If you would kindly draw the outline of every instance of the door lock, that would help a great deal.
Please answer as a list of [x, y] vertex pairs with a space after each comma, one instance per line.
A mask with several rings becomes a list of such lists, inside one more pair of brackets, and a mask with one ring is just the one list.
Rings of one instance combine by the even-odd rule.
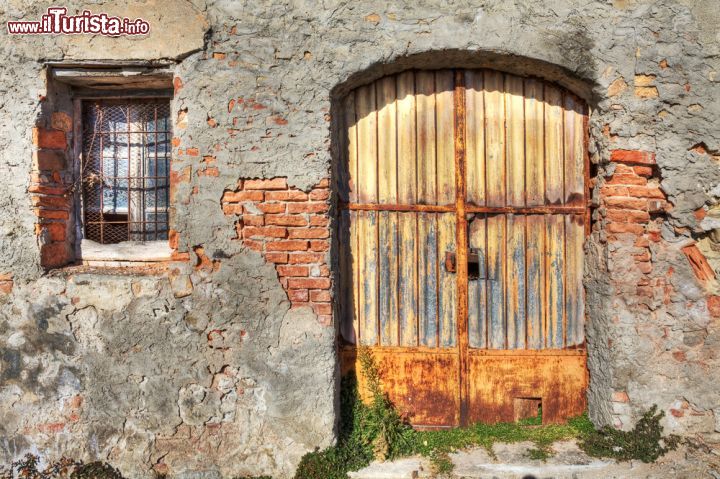
[[[473, 248], [469, 248], [467, 256], [467, 270], [469, 279], [479, 279], [480, 261], [479, 249]], [[445, 251], [445, 258], [444, 262], [446, 271], [452, 273], [457, 273], [457, 262], [456, 253], [452, 251]]]

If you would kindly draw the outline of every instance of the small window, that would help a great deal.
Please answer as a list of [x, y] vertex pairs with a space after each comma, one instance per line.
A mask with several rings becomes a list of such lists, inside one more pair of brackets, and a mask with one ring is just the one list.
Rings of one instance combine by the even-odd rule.
[[83, 126], [81, 171], [82, 185], [82, 211], [84, 238], [103, 245], [128, 242], [168, 241], [169, 176], [172, 132], [169, 100], [124, 100], [88, 100], [83, 102]]

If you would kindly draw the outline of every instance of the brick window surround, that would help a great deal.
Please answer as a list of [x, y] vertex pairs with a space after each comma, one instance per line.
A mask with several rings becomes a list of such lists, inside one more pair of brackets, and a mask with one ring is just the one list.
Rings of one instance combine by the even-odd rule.
[[43, 268], [50, 269], [80, 262], [93, 266], [125, 266], [170, 260], [172, 255], [168, 240], [155, 242], [151, 241], [138, 245], [121, 244], [115, 245], [100, 245], [83, 239], [80, 157], [83, 147], [82, 102], [105, 98], [162, 98], [167, 100], [172, 98], [172, 71], [166, 67], [89, 67], [87, 68], [61, 65], [49, 65], [47, 96], [41, 97], [44, 107], [32, 131], [33, 159], [29, 193], [36, 218], [35, 230], [40, 248], [40, 263]]

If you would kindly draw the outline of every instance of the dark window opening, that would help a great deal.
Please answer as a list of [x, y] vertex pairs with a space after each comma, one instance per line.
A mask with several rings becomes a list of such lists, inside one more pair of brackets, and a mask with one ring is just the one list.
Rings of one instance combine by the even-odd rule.
[[151, 241], [168, 239], [169, 175], [172, 133], [169, 100], [100, 100], [83, 102], [83, 152], [81, 168], [83, 199], [84, 238], [103, 244], [119, 243], [126, 241]]

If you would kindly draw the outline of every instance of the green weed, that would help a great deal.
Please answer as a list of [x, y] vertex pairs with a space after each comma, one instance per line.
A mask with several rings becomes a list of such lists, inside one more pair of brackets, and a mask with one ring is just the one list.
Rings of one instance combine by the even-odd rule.
[[583, 435], [580, 442], [580, 447], [590, 456], [614, 458], [620, 460], [637, 459], [647, 463], [652, 462], [671, 450], [676, 449], [681, 439], [675, 435], [663, 437], [660, 421], [664, 415], [663, 411], [657, 412], [658, 407], [654, 406], [646, 412], [631, 431], [622, 431], [606, 426], [597, 431], [593, 430]]

